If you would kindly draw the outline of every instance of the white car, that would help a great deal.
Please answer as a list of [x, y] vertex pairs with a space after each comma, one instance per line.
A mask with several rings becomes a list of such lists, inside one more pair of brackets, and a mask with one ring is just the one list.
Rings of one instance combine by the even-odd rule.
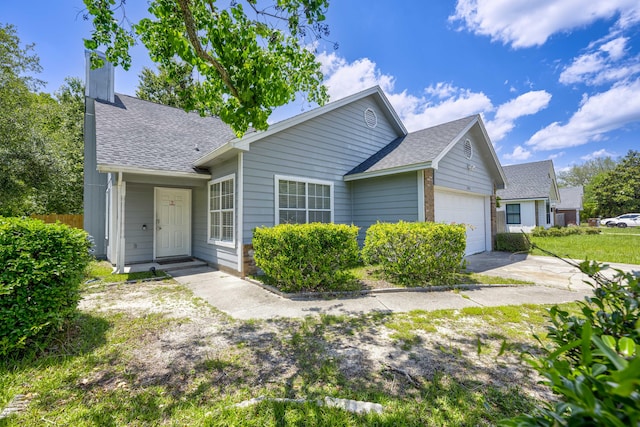
[[613, 218], [605, 218], [600, 221], [601, 225], [604, 225], [610, 227], [618, 227], [622, 228], [629, 227], [640, 226], [640, 213], [629, 213]]

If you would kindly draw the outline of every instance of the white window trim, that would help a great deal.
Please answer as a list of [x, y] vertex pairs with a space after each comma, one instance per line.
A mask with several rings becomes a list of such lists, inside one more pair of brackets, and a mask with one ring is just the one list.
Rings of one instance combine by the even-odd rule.
[[[234, 248], [236, 244], [236, 236], [237, 232], [236, 227], [236, 209], [237, 205], [236, 198], [237, 190], [235, 173], [233, 173], [210, 181], [207, 186], [207, 238], [208, 244], [225, 247]], [[232, 241], [225, 241], [211, 238], [210, 234], [211, 230], [211, 202], [210, 198], [211, 192], [211, 186], [228, 180], [233, 180], [233, 197], [234, 201], [233, 206], [233, 237]]]
[[308, 223], [308, 215], [309, 211], [308, 206], [308, 191], [307, 184], [313, 184], [328, 185], [330, 189], [330, 222], [333, 223], [334, 221], [335, 197], [334, 199], [334, 184], [332, 181], [328, 181], [315, 179], [296, 176], [278, 175], [274, 175], [274, 199], [275, 204], [274, 219], [274, 225], [280, 225], [279, 218], [280, 218], [279, 211], [280, 210], [279, 203], [279, 181], [281, 180], [301, 182], [305, 183], [307, 190], [305, 193], [305, 197], [307, 198], [305, 206], [306, 218], [306, 223]]

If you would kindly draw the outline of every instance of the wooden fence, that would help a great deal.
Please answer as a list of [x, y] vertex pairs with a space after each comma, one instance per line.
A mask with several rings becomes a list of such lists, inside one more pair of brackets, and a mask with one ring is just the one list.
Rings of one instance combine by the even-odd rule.
[[55, 214], [48, 214], [46, 215], [31, 215], [31, 218], [34, 218], [42, 220], [46, 223], [54, 223], [58, 221], [65, 224], [75, 228], [83, 229], [83, 214], [65, 214], [61, 215]]

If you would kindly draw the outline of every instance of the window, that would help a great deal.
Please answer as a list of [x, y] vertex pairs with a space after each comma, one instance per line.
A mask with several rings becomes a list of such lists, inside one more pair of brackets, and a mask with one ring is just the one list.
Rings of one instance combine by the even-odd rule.
[[329, 182], [305, 179], [301, 178], [276, 176], [276, 224], [289, 223], [307, 223], [316, 222], [329, 223], [333, 221], [332, 201], [333, 195], [333, 184]]
[[235, 187], [235, 175], [229, 175], [209, 183], [209, 190], [208, 197], [209, 201], [208, 236], [209, 241], [219, 242], [234, 243], [235, 207], [234, 201]]
[[546, 207], [546, 222], [547, 224], [551, 224], [551, 208], [549, 200], [548, 201], [547, 199], [545, 209]]
[[520, 204], [506, 204], [506, 223], [509, 224], [520, 224], [521, 222]]

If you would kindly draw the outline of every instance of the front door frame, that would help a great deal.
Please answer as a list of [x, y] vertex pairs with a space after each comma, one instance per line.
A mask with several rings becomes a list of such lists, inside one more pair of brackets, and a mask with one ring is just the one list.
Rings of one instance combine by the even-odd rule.
[[155, 260], [158, 258], [157, 253], [158, 238], [157, 234], [158, 228], [158, 220], [157, 216], [158, 204], [158, 191], [177, 191], [184, 192], [187, 196], [187, 201], [186, 205], [189, 211], [187, 217], [188, 223], [187, 238], [188, 240], [186, 245], [187, 249], [187, 253], [174, 256], [191, 256], [192, 252], [191, 242], [192, 244], [192, 217], [191, 219], [192, 211], [192, 190], [189, 188], [163, 187], [154, 187], [153, 228], [153, 259]]

